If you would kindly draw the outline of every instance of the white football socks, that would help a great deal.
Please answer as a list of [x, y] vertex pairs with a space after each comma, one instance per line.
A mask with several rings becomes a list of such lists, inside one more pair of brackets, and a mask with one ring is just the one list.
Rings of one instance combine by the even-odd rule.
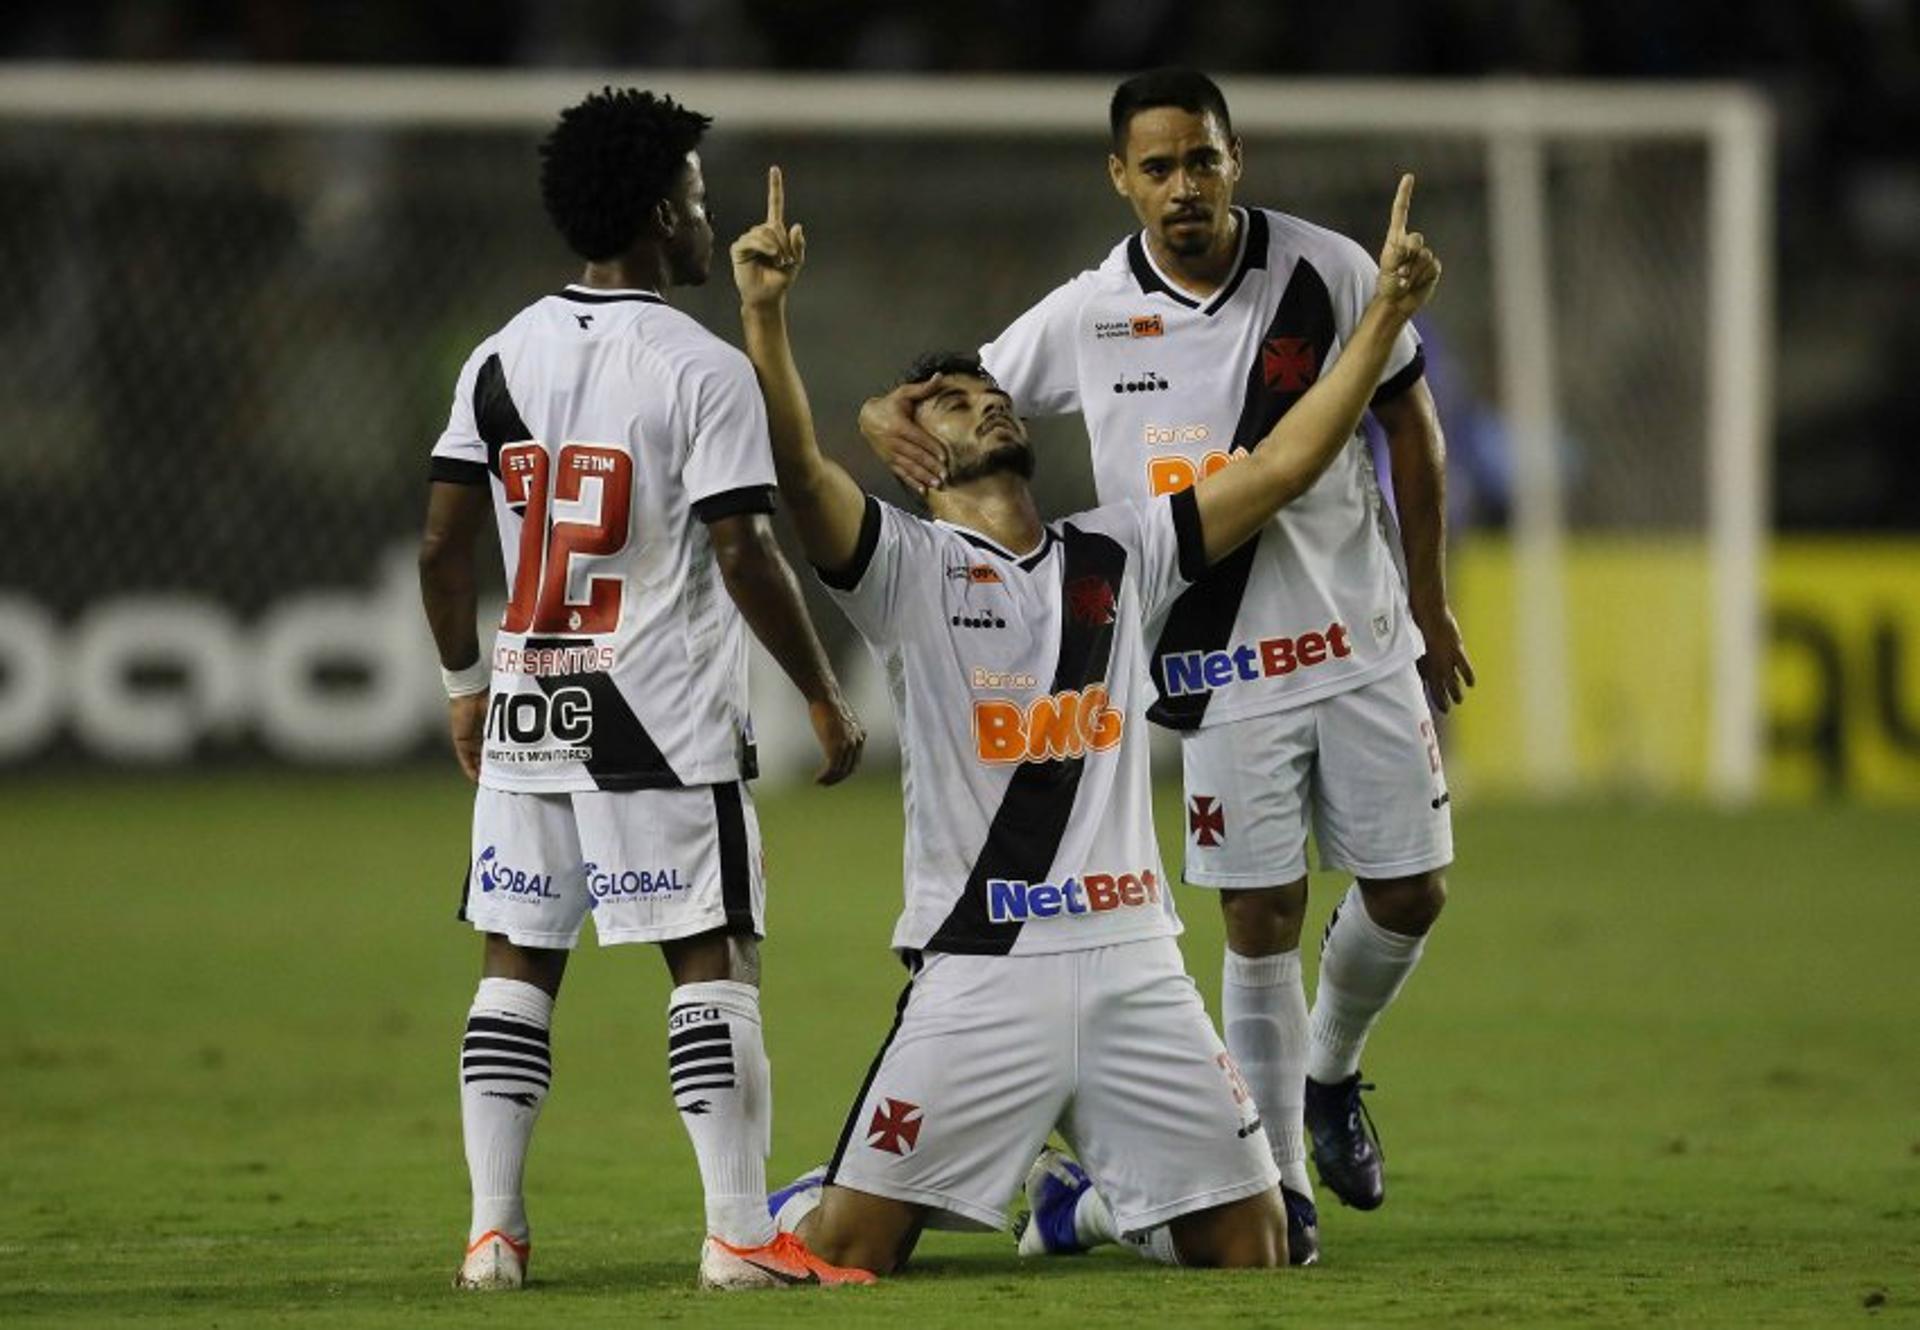
[[469, 1015], [461, 1052], [461, 1098], [463, 1133], [472, 1191], [470, 1243], [491, 1229], [523, 1241], [529, 1236], [522, 1190], [526, 1153], [551, 1080], [549, 1033], [554, 999], [536, 985], [504, 978], [481, 979]]
[[704, 1185], [707, 1232], [736, 1247], [757, 1247], [773, 1240], [776, 1227], [766, 1208], [765, 1162], [771, 1147], [771, 1070], [764, 1048], [756, 987], [735, 981], [712, 981], [678, 986], [669, 995], [668, 1062], [673, 1097], [694, 1148]]
[[1258, 957], [1242, 956], [1228, 948], [1223, 961], [1221, 1013], [1225, 1044], [1251, 1089], [1284, 1186], [1311, 1199], [1314, 1195], [1305, 1164], [1303, 1113], [1309, 1037], [1309, 1018], [1301, 972], [1301, 957], [1298, 950]]
[[1307, 1075], [1324, 1084], [1342, 1081], [1357, 1073], [1367, 1037], [1378, 1017], [1395, 998], [1422, 954], [1425, 938], [1400, 934], [1380, 927], [1368, 916], [1358, 884], [1350, 888], [1327, 928], [1322, 945], [1317, 992], [1312, 1011]]

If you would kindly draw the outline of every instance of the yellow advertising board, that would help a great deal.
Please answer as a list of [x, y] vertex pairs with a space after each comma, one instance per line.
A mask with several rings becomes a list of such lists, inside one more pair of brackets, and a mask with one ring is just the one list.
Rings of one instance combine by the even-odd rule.
[[[1762, 692], [1766, 795], [1774, 798], [1849, 797], [1920, 804], [1920, 539], [1795, 537], [1775, 540], [1765, 578], [1768, 618]], [[1705, 791], [1709, 689], [1709, 585], [1705, 547], [1697, 540], [1587, 537], [1567, 545], [1565, 598], [1575, 764], [1580, 787], [1626, 794], [1696, 795]], [[1499, 796], [1528, 793], [1519, 681], [1523, 668], [1514, 621], [1513, 555], [1506, 541], [1474, 535], [1451, 556], [1455, 603], [1480, 683], [1449, 723], [1450, 765], [1463, 793]]]

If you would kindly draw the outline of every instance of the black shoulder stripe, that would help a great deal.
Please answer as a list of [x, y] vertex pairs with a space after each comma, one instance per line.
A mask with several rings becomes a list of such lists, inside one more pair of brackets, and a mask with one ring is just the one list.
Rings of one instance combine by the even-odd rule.
[[496, 352], [483, 363], [476, 377], [473, 400], [473, 411], [479, 433], [487, 448], [487, 467], [495, 476], [499, 475], [499, 451], [507, 445], [531, 440], [534, 436], [525, 424], [509, 391], [500, 357]]
[[1424, 347], [1417, 347], [1415, 355], [1408, 364], [1380, 385], [1370, 399], [1370, 405], [1380, 405], [1405, 393], [1423, 376], [1425, 368]]
[[701, 522], [710, 523], [728, 517], [751, 513], [772, 514], [775, 510], [775, 487], [768, 485], [754, 485], [727, 490], [704, 497], [691, 505], [692, 512]]
[[866, 498], [861, 528], [854, 553], [846, 566], [838, 569], [815, 568], [822, 581], [832, 589], [849, 592], [856, 588], [864, 577], [877, 549], [882, 519], [880, 501], [869, 493]]
[[[1298, 261], [1246, 374], [1243, 404], [1231, 447], [1251, 451], [1313, 384], [1337, 332], [1330, 290], [1317, 270], [1304, 257]], [[1264, 532], [1215, 565], [1174, 602], [1151, 654], [1149, 668], [1159, 695], [1147, 714], [1153, 722], [1174, 729], [1198, 728], [1212, 695], [1208, 691], [1169, 697], [1165, 690], [1164, 657], [1224, 649], [1229, 643]]]
[[1179, 572], [1187, 582], [1197, 582], [1204, 578], [1208, 569], [1203, 531], [1195, 488], [1191, 486], [1171, 494], [1168, 500], [1177, 541]]
[[487, 484], [488, 479], [488, 467], [484, 464], [463, 459], [441, 456], [431, 456], [429, 467], [429, 481], [471, 486]]
[[[1022, 763], [1012, 775], [963, 890], [948, 917], [925, 946], [931, 952], [1007, 955], [1020, 934], [1021, 924], [990, 921], [988, 882], [993, 879], [1044, 881], [1075, 808], [1085, 757]], [[1081, 689], [1108, 676], [1114, 631], [1113, 617], [1120, 595], [1127, 557], [1125, 548], [1111, 538], [1066, 524], [1062, 529], [1060, 644], [1051, 693]]]

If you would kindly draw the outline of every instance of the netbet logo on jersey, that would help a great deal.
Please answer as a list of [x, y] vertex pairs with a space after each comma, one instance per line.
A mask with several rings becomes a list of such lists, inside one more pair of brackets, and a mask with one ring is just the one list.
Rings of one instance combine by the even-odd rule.
[[1100, 914], [1119, 909], [1158, 904], [1160, 897], [1158, 878], [1152, 869], [1116, 875], [1097, 873], [1080, 878], [1070, 877], [1059, 883], [1030, 883], [1020, 880], [988, 879], [989, 920], [996, 923], [1022, 922], [1033, 919]]
[[1302, 668], [1311, 668], [1332, 659], [1343, 659], [1353, 654], [1346, 625], [1336, 621], [1323, 632], [1308, 632], [1295, 637], [1276, 637], [1208, 652], [1196, 651], [1164, 655], [1160, 657], [1166, 694], [1171, 697], [1206, 692], [1237, 682], [1288, 675]]

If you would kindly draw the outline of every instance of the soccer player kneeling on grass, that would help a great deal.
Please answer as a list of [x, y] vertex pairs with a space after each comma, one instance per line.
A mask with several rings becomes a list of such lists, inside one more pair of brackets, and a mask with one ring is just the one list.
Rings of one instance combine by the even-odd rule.
[[[581, 281], [531, 304], [473, 352], [461, 375], [448, 427], [436, 445], [420, 584], [447, 680], [454, 750], [477, 790], [463, 918], [485, 934], [484, 970], [461, 1044], [461, 1106], [474, 1210], [457, 1288], [520, 1288], [530, 1249], [521, 1185], [528, 1145], [552, 1078], [548, 1029], [569, 953], [590, 913], [600, 943], [657, 942], [675, 983], [667, 1011], [669, 1083], [699, 1164], [707, 1209], [700, 1283], [722, 1289], [841, 1279], [771, 1224], [764, 1202], [772, 1091], [760, 1024], [757, 941], [763, 932], [764, 868], [748, 781], [755, 773], [746, 684], [748, 625], [808, 700], [829, 783], [854, 769], [864, 734], [845, 703], [770, 529], [774, 477], [761, 398], [745, 358], [665, 302], [663, 289], [705, 281], [713, 248], [697, 145], [709, 120], [650, 93], [605, 91], [568, 110], [543, 147], [542, 191], [551, 219], [587, 264]], [[474, 544], [489, 515], [496, 521], [511, 596], [489, 656], [477, 644]]]
[[[1438, 284], [1439, 262], [1405, 223], [1413, 179], [1401, 180], [1375, 294], [1339, 359], [1251, 453], [1191, 488], [1153, 500], [1120, 502], [1044, 524], [1028, 487], [1034, 458], [1010, 401], [972, 356], [924, 359], [912, 377], [935, 381], [917, 413], [949, 450], [948, 484], [928, 496], [932, 521], [877, 501], [820, 451], [785, 327], [785, 299], [804, 261], [804, 235], [785, 219], [783, 178], [770, 171], [768, 217], [732, 246], [749, 354], [765, 391], [777, 476], [808, 557], [892, 680], [906, 770], [905, 907], [892, 936], [912, 975], [892, 1029], [858, 1097], [829, 1166], [771, 1198], [778, 1222], [827, 1262], [884, 1273], [900, 1268], [929, 1221], [996, 1229], [1031, 1162], [1037, 1231], [1050, 1249], [1124, 1237], [1139, 1251], [1168, 1263], [1264, 1267], [1287, 1262], [1287, 1230], [1276, 1167], [1250, 1093], [1208, 1018], [1173, 940], [1180, 927], [1153, 831], [1144, 714], [1148, 620], [1307, 488], [1348, 442], [1399, 332]], [[1056, 1128], [1073, 1144], [1087, 1172], [1040, 1150]]]

